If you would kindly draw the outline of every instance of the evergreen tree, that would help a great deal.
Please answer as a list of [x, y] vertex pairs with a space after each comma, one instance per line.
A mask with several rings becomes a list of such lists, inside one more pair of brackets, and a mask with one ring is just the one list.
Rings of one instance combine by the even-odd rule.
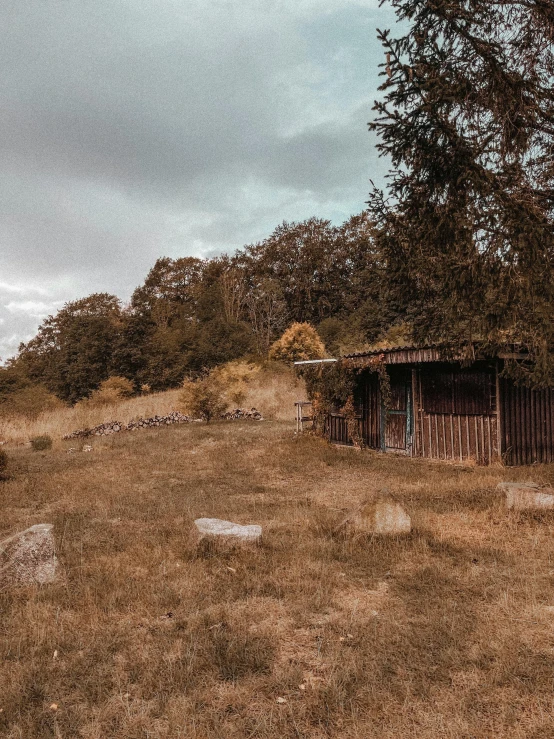
[[377, 226], [377, 237], [387, 258], [390, 283], [389, 299], [401, 304], [420, 342], [445, 341], [460, 347], [476, 343], [486, 350], [510, 348], [516, 342], [529, 352], [529, 362], [513, 369], [530, 382], [554, 382], [552, 351], [554, 347], [554, 188], [554, 3], [550, 0], [390, 0], [400, 20], [409, 25], [406, 35], [393, 39], [389, 31], [378, 32], [385, 51], [383, 98], [375, 104], [376, 117], [369, 125], [380, 137], [379, 150], [390, 157], [393, 165], [387, 194], [374, 190], [369, 205]]

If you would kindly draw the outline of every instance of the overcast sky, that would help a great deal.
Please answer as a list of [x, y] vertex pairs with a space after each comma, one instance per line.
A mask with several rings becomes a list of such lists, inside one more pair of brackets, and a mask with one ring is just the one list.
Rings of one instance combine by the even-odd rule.
[[389, 8], [380, 8], [375, 0], [2, 0], [0, 14], [0, 355], [4, 360], [35, 333], [40, 321], [67, 301], [96, 292], [111, 292], [126, 301], [159, 256], [208, 256], [265, 238], [283, 220], [302, 220], [314, 215], [340, 222], [364, 208], [372, 178], [381, 182], [385, 167], [366, 128], [380, 81], [377, 68], [384, 56], [375, 31], [395, 23]]

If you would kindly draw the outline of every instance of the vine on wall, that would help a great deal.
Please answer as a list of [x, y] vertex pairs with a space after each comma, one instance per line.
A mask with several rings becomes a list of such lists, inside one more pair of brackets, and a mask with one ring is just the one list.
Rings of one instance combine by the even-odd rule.
[[311, 365], [300, 367], [299, 372], [305, 380], [308, 396], [312, 403], [312, 410], [314, 418], [314, 426], [320, 433], [324, 432], [326, 418], [333, 409], [342, 408], [354, 394], [355, 380], [359, 371], [340, 360], [332, 364]]
[[332, 364], [311, 365], [300, 367], [299, 372], [304, 378], [314, 417], [314, 427], [318, 433], [324, 434], [326, 427], [325, 423], [329, 413], [333, 410], [338, 411], [345, 417], [352, 442], [358, 446], [362, 446], [362, 439], [359, 433], [358, 422], [354, 400], [356, 381], [357, 376], [364, 370], [377, 373], [382, 402], [386, 410], [390, 407], [391, 397], [390, 379], [384, 360], [384, 355], [380, 354], [365, 360], [363, 365], [357, 366], [350, 361], [340, 360]]

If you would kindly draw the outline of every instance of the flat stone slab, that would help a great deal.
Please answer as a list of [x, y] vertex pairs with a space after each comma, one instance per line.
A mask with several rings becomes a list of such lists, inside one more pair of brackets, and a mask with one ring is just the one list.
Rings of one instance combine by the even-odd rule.
[[502, 482], [497, 485], [497, 490], [505, 493], [505, 497], [507, 508], [516, 510], [535, 509], [540, 509], [545, 510], [554, 509], [554, 491], [551, 487], [545, 488], [539, 487], [537, 483], [531, 482], [526, 483], [508, 482]]
[[57, 562], [52, 524], [37, 524], [0, 542], [0, 584], [5, 585], [19, 585], [42, 584], [53, 582], [56, 578]]
[[228, 521], [215, 518], [201, 518], [195, 520], [195, 524], [200, 533], [205, 536], [210, 536], [226, 538], [232, 538], [244, 541], [255, 541], [260, 539], [262, 534], [262, 527], [258, 525], [241, 525]]
[[345, 519], [344, 523], [356, 532], [362, 534], [393, 535], [411, 533], [411, 518], [400, 504], [388, 495], [378, 497], [365, 503], [356, 511], [351, 514]]

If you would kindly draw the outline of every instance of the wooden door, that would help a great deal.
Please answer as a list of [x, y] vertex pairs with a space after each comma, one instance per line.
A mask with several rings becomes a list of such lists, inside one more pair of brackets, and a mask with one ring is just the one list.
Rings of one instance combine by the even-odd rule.
[[411, 376], [405, 372], [391, 372], [390, 380], [391, 394], [389, 408], [383, 409], [384, 427], [384, 450], [407, 453], [411, 443]]

